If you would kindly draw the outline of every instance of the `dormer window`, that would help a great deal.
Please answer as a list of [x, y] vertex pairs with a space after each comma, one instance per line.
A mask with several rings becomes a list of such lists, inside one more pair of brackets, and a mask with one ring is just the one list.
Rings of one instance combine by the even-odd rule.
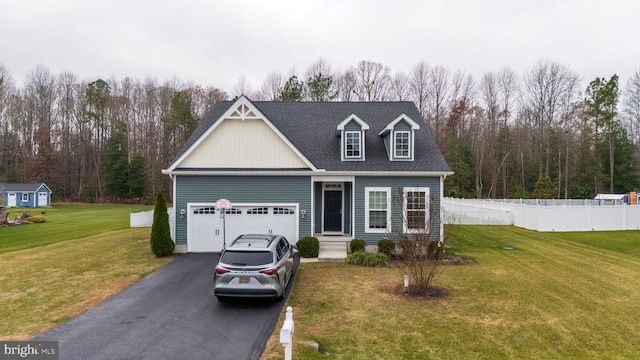
[[362, 158], [362, 151], [361, 132], [357, 131], [346, 131], [344, 137], [345, 145], [344, 143], [345, 154], [345, 158], [351, 159], [358, 158]]
[[390, 161], [414, 161], [414, 156], [415, 132], [420, 129], [420, 126], [410, 118], [404, 114], [402, 114], [390, 123], [377, 134], [383, 139]]
[[411, 131], [394, 131], [394, 158], [411, 158], [410, 147], [410, 139]]
[[336, 135], [340, 137], [341, 157], [341, 161], [365, 161], [365, 135], [367, 130], [369, 130], [369, 125], [367, 124], [354, 114], [352, 114], [340, 123], [336, 129]]

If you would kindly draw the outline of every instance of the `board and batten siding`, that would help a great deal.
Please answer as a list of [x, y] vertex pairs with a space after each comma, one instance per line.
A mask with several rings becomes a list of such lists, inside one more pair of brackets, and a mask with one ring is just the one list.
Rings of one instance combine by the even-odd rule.
[[402, 188], [407, 187], [426, 187], [430, 188], [430, 197], [429, 201], [430, 205], [429, 213], [430, 219], [430, 236], [433, 241], [439, 240], [441, 196], [440, 181], [440, 177], [359, 177], [355, 179], [354, 189], [355, 193], [355, 238], [361, 239], [366, 241], [368, 245], [377, 245], [377, 242], [384, 237], [384, 234], [370, 233], [365, 233], [365, 217], [367, 213], [365, 206], [365, 187], [391, 187], [392, 207], [391, 234], [396, 234], [402, 231]]
[[[311, 176], [257, 176], [253, 177], [241, 176], [192, 176], [178, 175], [175, 179], [175, 190], [177, 195], [175, 207], [177, 215], [183, 209], [187, 210], [187, 203], [213, 203], [222, 198], [229, 200], [233, 203], [299, 203], [299, 212], [305, 209], [308, 215], [304, 218], [297, 214], [299, 222], [299, 237], [311, 234]], [[176, 216], [175, 240], [177, 245], [187, 245], [187, 217], [182, 218]]]

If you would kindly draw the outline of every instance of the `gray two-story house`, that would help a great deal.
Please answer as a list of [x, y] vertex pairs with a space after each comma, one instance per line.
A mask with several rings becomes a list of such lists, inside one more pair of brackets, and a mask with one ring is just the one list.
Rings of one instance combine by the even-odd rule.
[[[434, 241], [442, 238], [441, 205], [444, 178], [452, 173], [413, 102], [302, 102], [252, 101], [242, 96], [235, 101], [226, 101], [215, 104], [173, 161], [162, 173], [169, 175], [173, 182], [174, 225], [172, 229], [177, 252], [216, 252], [241, 233], [280, 233], [294, 243], [302, 236], [314, 236], [324, 239], [348, 241], [358, 237], [373, 246], [386, 235], [416, 232], [428, 232]], [[222, 208], [221, 198], [231, 201], [231, 208]]]

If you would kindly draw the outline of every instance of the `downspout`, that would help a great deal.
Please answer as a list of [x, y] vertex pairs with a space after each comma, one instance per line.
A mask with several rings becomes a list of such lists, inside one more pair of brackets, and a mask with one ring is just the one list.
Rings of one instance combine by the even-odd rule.
[[177, 214], [176, 210], [177, 206], [177, 197], [176, 186], [175, 175], [170, 173], [169, 175], [172, 181], [173, 185], [172, 184], [173, 190], [173, 211], [172, 209], [173, 215], [173, 223], [171, 227], [171, 237], [174, 242], [175, 245], [176, 241], [176, 236], [177, 218], [176, 214]]
[[444, 243], [444, 212], [443, 208], [444, 192], [444, 181], [446, 178], [446, 174], [444, 174], [444, 175], [440, 177], [440, 243]]

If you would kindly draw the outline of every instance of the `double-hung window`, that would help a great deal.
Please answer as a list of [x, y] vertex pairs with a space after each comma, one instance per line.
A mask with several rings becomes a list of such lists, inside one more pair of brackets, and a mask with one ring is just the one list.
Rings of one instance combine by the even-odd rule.
[[357, 131], [345, 131], [345, 139], [344, 152], [345, 158], [350, 159], [356, 159], [362, 157], [362, 145], [361, 132]]
[[28, 202], [29, 200], [29, 193], [25, 193], [27, 192], [23, 193], [22, 194], [22, 202]]
[[386, 187], [365, 187], [365, 207], [366, 211], [365, 220], [365, 232], [372, 233], [386, 233], [391, 231], [391, 189]]
[[410, 131], [394, 131], [394, 158], [411, 158], [410, 149]]
[[429, 188], [425, 187], [418, 187], [416, 188], [403, 188], [403, 227], [405, 233], [429, 233]]

